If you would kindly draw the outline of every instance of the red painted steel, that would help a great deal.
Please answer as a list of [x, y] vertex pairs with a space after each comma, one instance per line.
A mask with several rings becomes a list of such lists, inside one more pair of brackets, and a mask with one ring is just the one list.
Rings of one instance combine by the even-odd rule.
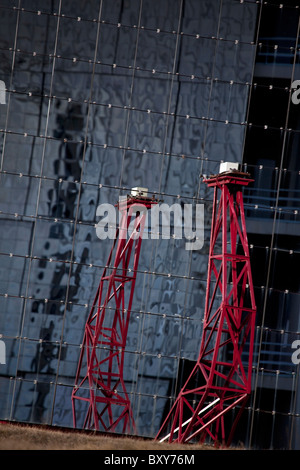
[[72, 393], [73, 424], [76, 428], [80, 419], [83, 424], [82, 428], [114, 432], [131, 433], [136, 431], [129, 397], [125, 387], [123, 373], [125, 348], [138, 266], [139, 258], [147, 211], [151, 205], [156, 203], [154, 199], [134, 197], [130, 196], [119, 203], [118, 207], [121, 214], [121, 221], [114, 240], [90, 313], [87, 319], [74, 387]]
[[214, 195], [206, 296], [202, 338], [198, 359], [194, 368], [182, 389], [157, 435], [155, 440], [174, 442], [204, 441], [208, 437], [216, 444], [230, 445], [236, 427], [251, 391], [251, 377], [256, 309], [244, 212], [242, 189], [252, 181], [247, 174], [235, 172], [215, 176], [205, 180], [208, 186], [214, 188]]

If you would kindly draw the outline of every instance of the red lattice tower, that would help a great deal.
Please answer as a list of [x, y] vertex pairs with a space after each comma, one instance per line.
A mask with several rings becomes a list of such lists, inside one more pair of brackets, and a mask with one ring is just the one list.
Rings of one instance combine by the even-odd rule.
[[[174, 442], [204, 441], [208, 436], [215, 444], [229, 445], [236, 427], [251, 391], [251, 378], [256, 310], [243, 203], [242, 189], [252, 181], [247, 174], [236, 171], [230, 171], [205, 179], [208, 186], [214, 188], [214, 195], [206, 296], [202, 338], [198, 360], [157, 435], [156, 440]], [[236, 407], [235, 416], [229, 411]], [[221, 196], [218, 202], [218, 192]]]
[[73, 423], [77, 428], [78, 418], [84, 416], [83, 428], [114, 432], [131, 433], [136, 431], [129, 397], [125, 387], [123, 373], [125, 348], [138, 266], [139, 258], [147, 211], [156, 202], [148, 197], [129, 196], [119, 201], [118, 208], [121, 214], [121, 221], [114, 240], [91, 310], [86, 323], [84, 335], [72, 397]]

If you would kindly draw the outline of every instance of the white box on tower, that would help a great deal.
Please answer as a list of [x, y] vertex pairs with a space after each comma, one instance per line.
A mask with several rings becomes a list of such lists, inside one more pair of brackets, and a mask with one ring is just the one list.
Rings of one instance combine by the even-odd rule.
[[220, 169], [219, 171], [220, 173], [227, 172], [233, 170], [239, 170], [239, 163], [227, 162], [222, 162], [220, 165]]

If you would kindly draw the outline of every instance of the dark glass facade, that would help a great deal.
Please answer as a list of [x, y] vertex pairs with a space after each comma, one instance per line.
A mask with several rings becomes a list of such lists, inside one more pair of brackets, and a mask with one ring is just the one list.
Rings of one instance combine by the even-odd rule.
[[236, 440], [251, 448], [299, 448], [300, 405], [298, 360], [292, 360], [294, 341], [299, 339], [299, 211], [300, 171], [298, 153], [300, 125], [300, 105], [294, 104], [295, 80], [300, 79], [299, 54], [299, 9], [296, 2], [216, 0], [0, 0], [0, 223], [0, 332], [5, 351], [5, 363], [0, 363], [0, 419], [72, 427], [71, 393], [74, 382], [85, 323], [111, 247], [111, 239], [99, 240], [96, 234], [97, 208], [102, 203], [114, 204], [134, 186], [147, 187], [149, 193], [170, 206], [176, 204], [204, 204], [204, 243], [202, 249], [187, 251], [184, 239], [149, 239], [143, 241], [126, 349], [124, 375], [139, 435], [154, 438], [171, 403], [198, 355], [200, 345], [205, 296], [212, 202], [212, 194], [203, 181], [203, 175], [218, 173], [221, 161], [237, 162], [256, 179], [244, 195], [256, 299], [258, 309], [253, 372], [253, 393], [236, 433]]

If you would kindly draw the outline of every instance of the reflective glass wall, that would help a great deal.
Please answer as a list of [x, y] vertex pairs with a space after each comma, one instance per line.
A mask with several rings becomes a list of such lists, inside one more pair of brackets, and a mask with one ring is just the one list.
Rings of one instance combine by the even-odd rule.
[[[165, 239], [161, 236], [143, 240], [126, 348], [124, 375], [139, 435], [154, 437], [182, 382], [197, 358], [200, 346], [205, 295], [212, 201], [212, 194], [203, 181], [203, 176], [218, 173], [221, 161], [239, 162], [256, 180], [245, 195], [258, 311], [254, 366], [253, 393], [236, 438], [247, 446], [281, 447], [282, 426], [287, 436], [283, 445], [298, 446], [296, 437], [300, 401], [297, 397], [298, 368], [291, 360], [291, 344], [297, 337], [299, 284], [292, 272], [299, 255], [297, 236], [299, 224], [297, 142], [298, 108], [291, 104], [291, 82], [297, 77], [298, 13], [296, 6], [276, 5], [247, 0], [86, 0], [0, 0], [0, 132], [1, 168], [0, 215], [1, 219], [0, 334], [5, 350], [5, 363], [0, 364], [0, 419], [72, 427], [71, 396], [86, 322], [113, 240], [99, 240], [96, 233], [97, 207], [103, 203], [115, 204], [135, 186], [148, 187], [148, 194], [169, 205], [204, 204], [204, 243], [199, 250], [187, 250], [185, 237]], [[266, 24], [271, 11], [280, 30], [268, 31]], [[269, 442], [259, 433], [266, 425], [269, 430]], [[270, 37], [286, 37], [275, 47]]]
[[299, 222], [300, 196], [299, 124], [300, 110], [297, 90], [300, 82], [299, 53], [299, 3], [291, 1], [281, 2], [269, 2], [261, 7], [257, 20], [257, 53], [249, 109], [244, 161], [256, 180], [246, 196], [248, 200], [247, 221], [249, 241], [252, 247], [252, 265], [258, 311], [257, 320], [257, 364], [252, 405], [253, 409], [250, 428], [250, 441], [252, 445], [267, 448], [300, 448], [299, 431], [299, 312], [300, 298], [299, 294], [300, 228]]

